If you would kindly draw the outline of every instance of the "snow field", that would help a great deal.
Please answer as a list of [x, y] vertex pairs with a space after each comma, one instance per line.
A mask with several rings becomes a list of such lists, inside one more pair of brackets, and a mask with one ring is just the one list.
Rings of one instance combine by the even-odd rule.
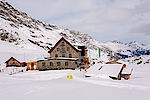
[[[26, 100], [42, 100], [40, 99], [47, 100], [61, 100], [59, 99], [66, 100], [80, 100], [84, 99], [89, 100], [101, 100], [99, 99], [106, 100], [120, 100], [120, 99], [124, 100], [128, 99], [129, 100], [149, 100], [150, 96], [149, 97], [150, 89], [150, 85], [148, 82], [150, 82], [150, 81], [147, 81], [144, 85], [144, 82], [142, 84], [138, 78], [131, 78], [131, 80], [126, 80], [116, 81], [109, 79], [105, 79], [90, 77], [92, 78], [86, 78], [84, 77], [85, 71], [71, 70], [51, 70], [49, 71], [30, 71], [22, 73], [11, 75], [0, 73], [0, 94], [1, 100], [21, 100], [19, 99]], [[73, 79], [69, 79], [68, 80], [67, 75], [73, 75]], [[145, 81], [144, 76], [141, 80]]]

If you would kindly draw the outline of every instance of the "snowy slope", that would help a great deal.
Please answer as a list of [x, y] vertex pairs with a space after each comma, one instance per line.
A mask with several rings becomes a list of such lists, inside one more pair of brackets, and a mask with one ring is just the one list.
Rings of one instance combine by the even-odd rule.
[[[14, 54], [8, 57], [12, 56], [17, 55], [16, 53], [19, 55], [24, 55], [24, 51], [30, 51], [31, 54], [35, 52], [32, 51], [36, 51], [38, 55], [42, 55], [41, 50], [46, 53], [43, 55], [48, 55], [47, 51], [51, 49], [50, 48], [54, 46], [57, 41], [63, 36], [65, 38], [71, 43], [74, 45], [84, 45], [88, 47], [88, 53], [91, 61], [98, 61], [103, 60], [101, 61], [117, 60], [122, 58], [118, 53], [124, 54], [127, 55], [132, 56], [133, 53], [132, 53], [126, 50], [134, 51], [138, 49], [143, 50], [149, 50], [150, 46], [148, 46], [134, 42], [127, 44], [111, 42], [107, 43], [102, 43], [97, 41], [90, 36], [86, 34], [80, 32], [67, 29], [61, 29], [54, 25], [44, 23], [40, 21], [34, 19], [29, 16], [25, 13], [18, 10], [11, 6], [10, 4], [3, 0], [1, 0], [0, 3], [0, 40], [6, 42], [6, 46], [8, 45], [7, 44], [11, 43], [11, 47], [8, 49], [14, 49], [10, 52], [12, 53], [7, 52], [6, 54], [2, 53], [0, 54], [6, 55], [10, 55], [8, 54], [14, 53]], [[101, 48], [101, 57], [99, 58], [98, 52], [98, 48]], [[7, 48], [3, 42], [0, 48]], [[18, 48], [18, 52], [16, 52], [15, 52], [15, 48]], [[6, 50], [4, 50], [0, 52], [4, 52]], [[1, 63], [4, 63], [4, 59], [3, 62]]]
[[85, 45], [88, 47], [91, 59], [99, 57], [98, 56], [98, 48], [101, 48], [102, 52], [103, 59], [100, 60], [102, 60], [117, 59], [119, 58], [117, 54], [106, 47], [102, 45], [104, 44], [102, 43], [100, 43], [88, 35], [83, 33], [66, 29], [61, 29], [54, 25], [47, 24], [40, 21], [34, 19], [30, 17], [25, 13], [18, 10], [17, 10], [4, 0], [1, 0], [0, 3], [0, 39], [3, 41], [8, 42], [12, 44], [21, 48], [31, 49], [35, 49], [38, 51], [40, 51], [41, 50], [37, 48], [37, 46], [47, 51], [51, 49], [50, 48], [54, 46], [57, 41], [63, 36], [64, 37], [74, 45]]
[[[30, 71], [22, 73], [20, 73], [12, 75], [8, 75], [1, 73], [0, 74], [0, 96], [2, 100], [32, 100], [42, 100], [40, 99], [49, 100], [79, 100], [101, 100], [99, 99], [106, 100], [149, 100], [150, 96], [149, 94], [150, 92], [150, 78], [149, 80], [150, 75], [148, 71], [146, 71], [150, 69], [148, 66], [144, 66], [136, 69], [136, 72], [133, 73], [133, 75], [130, 80], [110, 80], [98, 78], [87, 78], [83, 77], [84, 73], [85, 72], [67, 70], [47, 71]], [[73, 75], [73, 79], [67, 79], [67, 75]]]

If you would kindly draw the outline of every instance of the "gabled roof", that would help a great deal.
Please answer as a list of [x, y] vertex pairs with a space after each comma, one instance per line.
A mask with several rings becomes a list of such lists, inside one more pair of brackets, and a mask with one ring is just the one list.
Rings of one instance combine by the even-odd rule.
[[64, 41], [69, 45], [76, 51], [79, 52], [79, 50], [78, 50], [66, 40], [62, 37], [55, 45], [50, 51], [47, 52], [50, 53], [62, 42], [60, 41]]
[[5, 62], [6, 63], [7, 63], [12, 59], [16, 60], [19, 64], [20, 62], [19, 61], [12, 57], [10, 59]]

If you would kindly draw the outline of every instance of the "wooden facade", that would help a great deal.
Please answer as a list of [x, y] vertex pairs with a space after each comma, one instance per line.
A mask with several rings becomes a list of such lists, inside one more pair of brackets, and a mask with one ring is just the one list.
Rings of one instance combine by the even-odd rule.
[[11, 66], [16, 67], [22, 67], [22, 65], [19, 61], [12, 57], [10, 59], [5, 62], [6, 63], [6, 67], [13, 67]]
[[110, 61], [112, 62], [106, 62], [106, 64], [122, 64], [122, 63], [114, 61]]
[[66, 40], [63, 38], [62, 37], [48, 53], [50, 54], [50, 58], [49, 58], [45, 60], [38, 61], [38, 64], [39, 70], [43, 70], [58, 69], [76, 69], [79, 65], [80, 64], [84, 63], [84, 60], [87, 60], [83, 58], [87, 57], [87, 51], [85, 46], [78, 46], [78, 48], [77, 48], [72, 45]]
[[28, 62], [27, 65], [27, 70], [38, 70], [38, 62]]

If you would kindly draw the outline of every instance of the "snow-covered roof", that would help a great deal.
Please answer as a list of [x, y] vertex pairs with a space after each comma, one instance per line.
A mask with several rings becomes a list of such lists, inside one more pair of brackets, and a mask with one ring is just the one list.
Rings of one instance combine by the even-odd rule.
[[78, 60], [78, 58], [69, 58], [63, 57], [59, 57], [57, 58], [46, 58], [49, 60]]
[[113, 77], [118, 77], [118, 75], [120, 72], [123, 66], [123, 64], [107, 64], [103, 65], [103, 67], [98, 71], [100, 71], [100, 75], [112, 76]]
[[87, 71], [86, 76], [90, 76], [101, 77], [109, 78], [109, 76], [116, 77], [118, 77], [118, 75], [120, 72], [123, 66], [123, 64], [102, 64], [98, 63], [100, 64], [96, 64], [90, 67]]

